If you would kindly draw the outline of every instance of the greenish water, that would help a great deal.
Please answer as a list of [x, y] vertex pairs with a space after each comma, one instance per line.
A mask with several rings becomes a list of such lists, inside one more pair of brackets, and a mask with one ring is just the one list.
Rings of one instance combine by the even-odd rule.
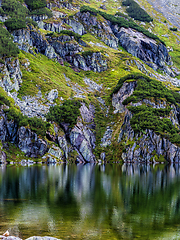
[[25, 238], [35, 235], [48, 236], [52, 236], [63, 239], [172, 239], [180, 239], [180, 166], [176, 165], [159, 166], [135, 165], [89, 165], [63, 165], [59, 165], [22, 167], [12, 166], [0, 166], [0, 235], [7, 230], [14, 235]]

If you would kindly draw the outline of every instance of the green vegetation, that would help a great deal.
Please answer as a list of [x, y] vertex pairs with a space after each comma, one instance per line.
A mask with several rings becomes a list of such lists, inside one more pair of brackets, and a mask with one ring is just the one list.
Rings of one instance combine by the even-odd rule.
[[44, 7], [45, 8], [36, 9], [30, 12], [30, 15], [46, 15], [50, 18], [54, 15], [52, 13], [48, 8]]
[[28, 8], [32, 11], [36, 9], [38, 9], [46, 7], [46, 0], [25, 0], [25, 2], [28, 6]]
[[83, 5], [80, 9], [81, 12], [89, 12], [94, 15], [96, 15], [98, 14], [105, 18], [105, 19], [110, 21], [114, 24], [117, 24], [119, 27], [132, 28], [142, 33], [148, 37], [149, 37], [158, 41], [163, 42], [161, 43], [165, 44], [161, 39], [152, 33], [149, 32], [149, 31], [135, 23], [132, 19], [127, 20], [124, 18], [112, 15], [99, 10], [97, 10], [88, 6]]
[[13, 31], [13, 30], [25, 28], [27, 24], [34, 24], [32, 25], [37, 26], [38, 25], [26, 18], [29, 15], [48, 15], [46, 16], [51, 17], [53, 16], [52, 12], [48, 9], [46, 7], [46, 2], [45, 0], [33, 1], [29, 0], [25, 1], [29, 8], [29, 11], [23, 4], [16, 0], [3, 0], [2, 3], [2, 8], [0, 8], [1, 14], [2, 15], [7, 15], [11, 17], [9, 19], [5, 21], [5, 25], [9, 31]]
[[135, 107], [131, 106], [128, 106], [128, 108], [133, 114], [133, 116], [130, 121], [131, 125], [131, 126], [135, 132], [142, 132], [143, 130], [150, 129], [163, 136], [169, 138], [172, 143], [180, 144], [180, 139], [179, 130], [175, 127], [173, 125], [170, 119], [165, 118], [170, 112], [170, 108], [160, 109], [156, 109], [144, 105]]
[[47, 33], [46, 36], [57, 37], [60, 35], [64, 35], [73, 36], [76, 41], [80, 41], [78, 40], [81, 39], [82, 36], [79, 34], [69, 30], [61, 30], [60, 33], [54, 32]]
[[19, 2], [20, 1], [14, 0], [3, 0], [2, 3], [2, 8], [4, 12], [4, 14], [9, 15], [10, 17], [9, 19], [5, 21], [5, 26], [6, 26], [8, 30], [12, 31], [18, 29], [25, 28], [26, 26], [26, 17], [28, 13], [28, 9]]
[[74, 36], [75, 40], [78, 41], [79, 41], [79, 40], [81, 37], [81, 35], [72, 31], [68, 30], [64, 30], [60, 31], [60, 34], [66, 34], [64, 35]]
[[11, 34], [4, 28], [1, 25], [0, 28], [0, 57], [8, 57], [12, 56], [16, 57], [19, 53], [19, 50], [13, 42]]
[[4, 111], [6, 114], [8, 120], [14, 120], [18, 127], [25, 126], [29, 127], [31, 130], [35, 132], [39, 135], [43, 137], [46, 135], [46, 131], [50, 129], [51, 125], [51, 124], [46, 122], [41, 119], [37, 118], [38, 117], [28, 118], [28, 117], [23, 115], [19, 109], [14, 106], [14, 101], [12, 98], [8, 97], [6, 92], [1, 88], [0, 89], [0, 106], [3, 105], [5, 105], [9, 107], [10, 108], [4, 109]]
[[9, 31], [17, 30], [19, 29], [26, 28], [26, 23], [25, 19], [18, 19], [14, 17], [12, 18], [11, 18], [7, 20], [6, 19], [5, 25]]
[[147, 12], [140, 7], [134, 0], [124, 0], [122, 3], [123, 6], [128, 6], [128, 8], [126, 10], [129, 16], [135, 19], [136, 20], [142, 21], [145, 22], [149, 22], [153, 21], [153, 17], [152, 19]]
[[168, 103], [172, 103], [175, 104], [180, 102], [180, 94], [177, 93], [167, 88], [160, 82], [156, 80], [154, 80], [147, 76], [140, 73], [136, 73], [132, 74], [129, 74], [124, 77], [120, 79], [112, 94], [117, 93], [122, 86], [124, 82], [131, 80], [133, 81], [137, 81], [137, 86], [135, 90], [132, 95], [127, 98], [122, 104], [126, 105], [131, 102], [135, 102], [148, 98], [150, 99], [153, 98], [156, 100], [161, 99], [165, 99]]
[[2, 3], [2, 8], [4, 12], [4, 14], [9, 15], [11, 17], [18, 19], [23, 19], [27, 16], [28, 12], [28, 9], [19, 2], [20, 1], [14, 0], [3, 0]]
[[172, 31], [177, 31], [177, 28], [175, 27], [169, 29]]
[[49, 112], [46, 117], [48, 121], [53, 121], [60, 125], [60, 124], [64, 122], [70, 124], [70, 127], [72, 127], [77, 123], [77, 119], [79, 115], [80, 117], [80, 111], [79, 109], [81, 105], [79, 101], [73, 100], [66, 100], [61, 106], [57, 106], [51, 107], [50, 108]]

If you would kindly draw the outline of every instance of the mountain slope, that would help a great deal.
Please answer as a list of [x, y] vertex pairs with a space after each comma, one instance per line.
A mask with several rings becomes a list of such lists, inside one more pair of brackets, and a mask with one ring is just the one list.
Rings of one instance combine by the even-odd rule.
[[[166, 18], [154, 10], [149, 11], [150, 6], [146, 0], [135, 7], [136, 11], [143, 11], [140, 6], [148, 11], [144, 15], [144, 22], [131, 19], [127, 4], [135, 4], [134, 1], [115, 2], [110, 1], [104, 2], [91, 1], [86, 3], [74, 1], [70, 2], [42, 1], [26, 1], [21, 3], [17, 1], [3, 0], [1, 11], [1, 37], [2, 41], [0, 73], [1, 97], [0, 101], [1, 109], [0, 136], [1, 143], [1, 161], [15, 161], [28, 160], [49, 162], [66, 161], [94, 162], [99, 159], [109, 161], [179, 161], [179, 89], [180, 61], [179, 32], [170, 30], [171, 25]], [[10, 32], [11, 38], [8, 49], [6, 43]], [[11, 9], [7, 6], [11, 2]]]

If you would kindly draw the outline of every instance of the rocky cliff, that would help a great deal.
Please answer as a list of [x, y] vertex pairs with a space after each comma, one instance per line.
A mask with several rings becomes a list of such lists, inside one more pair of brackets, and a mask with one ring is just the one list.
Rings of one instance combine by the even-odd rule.
[[[132, 108], [128, 109], [124, 102], [129, 98], [132, 97], [133, 93], [138, 86], [137, 82], [135, 81], [129, 83], [127, 82], [123, 83], [123, 85], [117, 93], [113, 94], [112, 100], [112, 104], [115, 108], [115, 112], [124, 113], [124, 120], [119, 133], [118, 142], [121, 143], [125, 143], [122, 155], [122, 159], [126, 162], [162, 162], [166, 161], [171, 162], [180, 162], [180, 147], [172, 143], [168, 135], [168, 130], [164, 132], [167, 133], [165, 137], [162, 135], [157, 133], [157, 129], [155, 126], [156, 123], [151, 122], [154, 126], [154, 130], [150, 129], [146, 129], [137, 131], [132, 128], [132, 118], [136, 111], [132, 112], [131, 111]], [[130, 101], [130, 106], [138, 109], [139, 106], [144, 106], [144, 109], [150, 107], [151, 109], [164, 110], [169, 106], [167, 102], [163, 100], [152, 100], [144, 98], [142, 101], [138, 101], [134, 103]], [[179, 126], [179, 107], [176, 105], [170, 105], [170, 110], [167, 116], [164, 116], [170, 120], [169, 124], [176, 127], [178, 132]], [[139, 115], [139, 123], [143, 117]], [[149, 121], [148, 116], [144, 121]], [[152, 114], [149, 110], [148, 114]], [[162, 114], [161, 120], [163, 118]], [[161, 124], [161, 122], [158, 123]]]
[[[0, 151], [0, 162], [13, 161], [41, 161], [51, 163], [67, 161], [88, 162], [106, 161], [143, 162], [179, 162], [180, 156], [179, 118], [180, 114], [179, 83], [180, 70], [179, 55], [180, 50], [179, 43], [180, 36], [179, 32], [172, 28], [168, 20], [152, 11], [153, 22], [142, 22], [131, 18], [122, 4], [115, 1], [110, 8], [107, 2], [98, 1], [95, 9], [91, 1], [87, 1], [85, 7], [82, 2], [47, 1], [47, 8], [25, 11], [24, 25], [15, 25], [9, 22], [15, 16], [2, 5], [0, 14], [2, 25], [0, 32], [1, 46], [8, 41], [7, 53], [0, 48]], [[66, 107], [66, 118], [61, 111], [61, 119], [58, 119], [58, 110], [56, 116], [47, 121], [48, 112], [61, 106], [70, 100], [76, 100], [80, 105], [77, 120], [72, 119], [73, 109]], [[27, 9], [28, 5], [22, 4], [23, 8]], [[17, 49], [14, 53], [12, 49]]]

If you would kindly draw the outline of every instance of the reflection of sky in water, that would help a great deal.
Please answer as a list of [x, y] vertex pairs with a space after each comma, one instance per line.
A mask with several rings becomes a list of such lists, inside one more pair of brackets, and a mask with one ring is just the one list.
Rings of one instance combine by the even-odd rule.
[[180, 167], [176, 165], [165, 166], [135, 165], [126, 164], [122, 165], [108, 165], [104, 166], [92, 165], [53, 165], [40, 167], [34, 166], [28, 167], [0, 166], [0, 234], [8, 229], [14, 234], [18, 236], [27, 237], [34, 235], [49, 235], [58, 237], [64, 239], [136, 239], [168, 239], [167, 237], [179, 236], [180, 224]]

